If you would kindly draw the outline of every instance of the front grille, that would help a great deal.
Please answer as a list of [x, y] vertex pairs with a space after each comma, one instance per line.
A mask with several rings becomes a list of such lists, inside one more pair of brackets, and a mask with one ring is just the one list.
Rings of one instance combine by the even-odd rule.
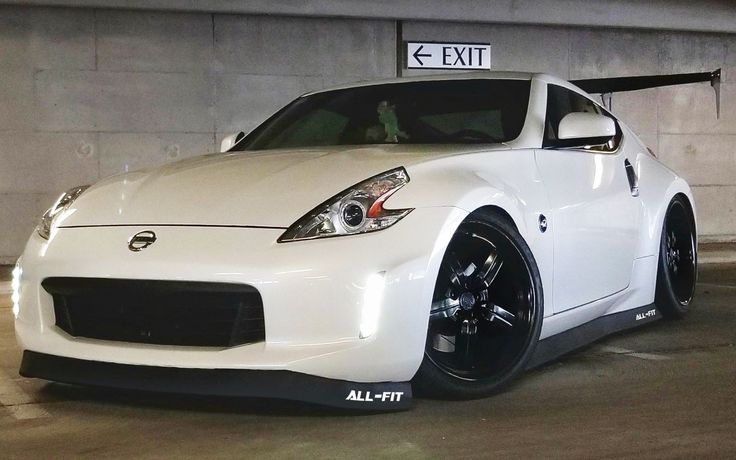
[[46, 278], [41, 285], [53, 298], [56, 325], [72, 336], [126, 342], [186, 346], [230, 347], [265, 340], [265, 329], [261, 294], [253, 287], [240, 284], [146, 280], [82, 278]]

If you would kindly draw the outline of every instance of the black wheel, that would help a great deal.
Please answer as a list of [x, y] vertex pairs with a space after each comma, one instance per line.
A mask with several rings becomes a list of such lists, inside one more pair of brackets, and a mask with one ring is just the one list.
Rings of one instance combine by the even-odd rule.
[[433, 296], [424, 358], [414, 381], [418, 392], [433, 396], [462, 399], [482, 397], [496, 392], [524, 370], [538, 340], [543, 316], [542, 283], [533, 255], [516, 228], [499, 214], [486, 212], [474, 214], [461, 224], [449, 244], [441, 265]]
[[689, 204], [682, 196], [678, 195], [673, 198], [669, 205], [665, 216], [661, 239], [655, 299], [655, 304], [657, 308], [664, 316], [672, 318], [681, 318], [686, 314], [693, 299], [697, 277], [697, 242], [695, 224]]

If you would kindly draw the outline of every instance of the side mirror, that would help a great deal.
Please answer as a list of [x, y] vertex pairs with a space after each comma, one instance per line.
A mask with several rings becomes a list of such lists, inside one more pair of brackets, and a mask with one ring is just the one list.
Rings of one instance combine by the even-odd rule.
[[237, 132], [239, 133], [232, 134], [225, 137], [221, 142], [220, 152], [225, 153], [229, 151], [245, 138], [245, 132]]
[[570, 113], [563, 117], [559, 124], [558, 133], [558, 137], [561, 145], [568, 147], [576, 147], [588, 145], [599, 145], [604, 144], [611, 140], [616, 134], [616, 126], [614, 120], [604, 115], [592, 113], [575, 112]]

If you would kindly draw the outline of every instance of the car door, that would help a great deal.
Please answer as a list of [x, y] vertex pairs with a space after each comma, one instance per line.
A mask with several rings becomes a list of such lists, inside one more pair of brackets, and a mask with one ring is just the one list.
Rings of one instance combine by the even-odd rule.
[[564, 148], [559, 146], [556, 135], [560, 120], [567, 114], [573, 112], [590, 112], [601, 113], [614, 118], [591, 100], [566, 88], [550, 84], [548, 88], [548, 98], [543, 149], [535, 151], [535, 160], [547, 192], [551, 208], [547, 223], [554, 237], [554, 297], [555, 313], [580, 306], [621, 291], [629, 286], [634, 256], [637, 245], [640, 208], [636, 180], [633, 167], [634, 157], [627, 157], [634, 144], [629, 145], [618, 124], [616, 137], [606, 145], [581, 148]]

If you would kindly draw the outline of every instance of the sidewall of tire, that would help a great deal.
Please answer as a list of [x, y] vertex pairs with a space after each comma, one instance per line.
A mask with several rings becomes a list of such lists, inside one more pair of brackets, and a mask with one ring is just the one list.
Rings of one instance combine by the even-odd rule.
[[677, 202], [681, 203], [688, 213], [690, 220], [690, 224], [695, 240], [695, 251], [694, 255], [695, 261], [695, 282], [697, 282], [697, 237], [692, 209], [687, 199], [680, 195], [676, 195], [669, 203], [663, 221], [660, 238], [657, 275], [656, 278], [655, 305], [662, 315], [668, 318], [675, 319], [683, 318], [689, 310], [689, 304], [692, 303], [692, 297], [688, 305], [683, 305], [677, 298], [675, 294], [671, 279], [668, 274], [668, 268], [665, 254], [666, 250], [666, 228], [671, 208]]

